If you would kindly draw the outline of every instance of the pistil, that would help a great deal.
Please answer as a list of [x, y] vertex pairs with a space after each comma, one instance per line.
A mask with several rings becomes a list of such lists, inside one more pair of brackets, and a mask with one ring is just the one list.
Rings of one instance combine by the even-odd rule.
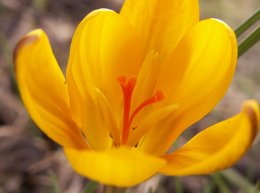
[[123, 126], [122, 130], [121, 143], [126, 145], [129, 134], [129, 131], [132, 123], [137, 114], [143, 109], [148, 106], [155, 103], [160, 101], [163, 100], [164, 96], [163, 92], [160, 90], [156, 91], [154, 95], [150, 98], [146, 100], [137, 107], [130, 117], [130, 112], [131, 102], [133, 91], [135, 87], [136, 83], [136, 79], [137, 78], [133, 77], [128, 78], [124, 76], [120, 76], [118, 79], [119, 83], [120, 83], [123, 94], [124, 100], [123, 120]]
[[129, 120], [131, 101], [132, 95], [134, 88], [136, 84], [136, 78], [134, 77], [129, 78], [122, 76], [123, 77], [119, 77], [118, 80], [121, 86], [124, 98], [124, 105], [123, 118], [123, 122], [122, 137], [121, 141], [124, 145], [126, 142], [128, 137], [130, 125], [129, 124]]

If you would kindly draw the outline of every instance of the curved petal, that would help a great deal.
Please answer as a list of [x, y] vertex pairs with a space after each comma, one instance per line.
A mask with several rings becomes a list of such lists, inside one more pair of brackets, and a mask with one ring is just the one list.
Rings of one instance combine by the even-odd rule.
[[[149, 132], [146, 137], [139, 146], [143, 151], [160, 155], [167, 151], [173, 142], [183, 131], [186, 128], [200, 119], [213, 109], [214, 107], [224, 95], [231, 81], [236, 66], [237, 56], [237, 45], [234, 32], [228, 26], [222, 22], [214, 19], [209, 19], [200, 22], [188, 33], [184, 37], [174, 52], [173, 52], [167, 65], [162, 68], [158, 79], [158, 83], [157, 87], [163, 90], [166, 96], [162, 103], [178, 103], [179, 107], [172, 115], [161, 121], [160, 124]], [[171, 65], [172, 60], [176, 65]]]
[[88, 151], [82, 151], [71, 149], [65, 149], [65, 153], [69, 161], [74, 169], [80, 174], [84, 176], [105, 184], [118, 186], [123, 187], [127, 187], [135, 185], [142, 182], [157, 173], [158, 169], [165, 165], [165, 160], [149, 155], [145, 154], [134, 149], [129, 149], [125, 147], [120, 147], [105, 151], [100, 152]]
[[199, 9], [197, 0], [149, 0], [151, 1], [143, 0], [126, 0], [121, 10], [120, 15], [126, 17], [137, 30], [141, 37], [145, 40], [146, 52], [147, 54], [154, 50], [160, 54], [160, 59], [166, 58], [174, 49], [185, 33], [199, 21]]
[[154, 88], [156, 85], [156, 74], [157, 74], [159, 70], [158, 57], [158, 53], [151, 51], [145, 58], [142, 64], [138, 73], [136, 85], [133, 92], [132, 106], [130, 107], [135, 108], [139, 105], [144, 101], [153, 96], [154, 93], [156, 88]]
[[67, 71], [67, 76], [70, 100], [70, 104], [73, 116], [77, 122], [79, 127], [83, 128], [85, 117], [85, 115], [83, 111], [86, 106], [89, 106], [88, 101], [86, 98], [87, 95], [95, 97], [95, 93], [92, 91], [98, 89], [107, 98], [114, 113], [115, 119], [121, 119], [122, 113], [122, 93], [118, 79], [119, 76], [127, 76], [136, 75], [143, 59], [142, 44], [137, 34], [131, 25], [124, 18], [113, 11], [104, 9], [100, 9], [92, 12], [80, 23], [73, 37]]
[[116, 145], [119, 141], [118, 130], [118, 126], [114, 116], [112, 110], [111, 106], [109, 102], [102, 92], [96, 88], [97, 89], [89, 90], [93, 95], [85, 94], [82, 109], [84, 110], [82, 111], [84, 118], [82, 128], [82, 130], [88, 143], [93, 149], [98, 150], [103, 150], [111, 148], [113, 140]]
[[223, 169], [229, 167], [239, 160], [249, 148], [255, 138], [259, 124], [259, 111], [257, 101], [247, 101], [240, 113], [233, 117], [210, 127], [201, 132], [194, 137], [186, 144], [182, 147], [171, 154], [164, 156], [164, 158], [168, 160], [168, 165], [159, 171], [168, 175], [184, 175], [205, 174]]
[[70, 114], [68, 104], [68, 94], [66, 82], [53, 54], [46, 35], [42, 30], [38, 29], [27, 34], [16, 46], [14, 60], [16, 77], [21, 96], [26, 107], [30, 115], [42, 131], [48, 135], [52, 139], [61, 145], [67, 147], [82, 148], [86, 148], [86, 145], [80, 131], [72, 120]]
[[164, 119], [171, 113], [178, 108], [178, 104], [174, 104], [158, 109], [155, 110], [150, 113], [148, 113], [136, 128], [130, 132], [128, 143], [129, 146], [134, 146], [139, 143], [139, 142], [148, 130], [156, 126], [160, 121]]

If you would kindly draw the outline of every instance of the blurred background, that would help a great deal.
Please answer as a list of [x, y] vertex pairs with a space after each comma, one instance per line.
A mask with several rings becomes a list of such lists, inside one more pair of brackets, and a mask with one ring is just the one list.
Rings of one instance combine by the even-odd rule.
[[[48, 35], [60, 66], [65, 69], [68, 58], [69, 48], [72, 36], [77, 25], [89, 11], [99, 8], [108, 8], [119, 11], [124, 0], [0, 0], [0, 193], [83, 193], [88, 181], [73, 172], [66, 160], [61, 149], [44, 135], [39, 130], [29, 118], [20, 100], [13, 74], [12, 59], [13, 49], [19, 38], [29, 31], [36, 28], [43, 28]], [[148, 192], [175, 193], [258, 193], [260, 189], [260, 140], [258, 136], [249, 152], [232, 168], [222, 172], [206, 176], [194, 176], [181, 178], [156, 176], [131, 192], [143, 193]], [[215, 110], [198, 123], [188, 130], [184, 134], [179, 140], [183, 142], [199, 131], [214, 123], [229, 117], [238, 112], [244, 99], [255, 98], [260, 102], [260, 44], [258, 43], [240, 58], [234, 79], [226, 95]], [[201, 19], [212, 17], [223, 20], [235, 29], [242, 21], [248, 17], [260, 7], [260, 0], [200, 0]]]

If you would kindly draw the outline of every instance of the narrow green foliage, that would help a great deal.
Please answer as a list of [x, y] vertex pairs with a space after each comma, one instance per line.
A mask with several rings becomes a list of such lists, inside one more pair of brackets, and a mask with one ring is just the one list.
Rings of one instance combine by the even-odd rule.
[[58, 185], [58, 181], [56, 176], [51, 170], [49, 173], [50, 179], [52, 186], [52, 193], [60, 193], [59, 186]]
[[83, 193], [94, 193], [97, 188], [98, 184], [97, 182], [93, 181], [89, 181], [86, 185], [85, 189], [84, 189]]
[[256, 22], [260, 19], [260, 10], [258, 10], [247, 19], [235, 30], [235, 35], [236, 33], [237, 38], [242, 34], [248, 29]]
[[175, 181], [174, 179], [176, 189], [176, 193], [184, 193], [184, 190], [181, 182], [181, 178], [179, 177], [175, 177]]
[[242, 192], [251, 193], [260, 193], [260, 190], [257, 190], [257, 187], [253, 187], [255, 186], [246, 178], [234, 169], [229, 169], [220, 173], [223, 177], [224, 178], [229, 182], [235, 186], [241, 189]]
[[259, 193], [260, 191], [260, 180], [258, 180], [253, 191], [251, 192], [254, 193]]
[[[260, 26], [258, 25], [255, 29], [251, 30], [250, 31], [249, 35], [239, 44], [238, 51], [238, 57], [240, 57], [242, 55], [258, 42], [260, 38]], [[243, 22], [235, 31], [236, 37], [238, 38], [247, 31], [251, 28], [253, 28], [252, 26], [260, 20], [260, 10], [258, 9], [255, 13]]]
[[148, 193], [154, 193], [153, 189], [151, 187], [148, 189]]
[[250, 48], [257, 43], [260, 39], [260, 27], [259, 27], [253, 32], [240, 44], [238, 48], [238, 57], [239, 57], [243, 54]]
[[232, 193], [228, 186], [220, 174], [214, 174], [210, 176], [212, 177], [212, 178], [216, 184], [219, 189], [221, 193]]
[[203, 193], [213, 193], [215, 188], [216, 188], [216, 184], [211, 180], [206, 184], [204, 185], [203, 189]]

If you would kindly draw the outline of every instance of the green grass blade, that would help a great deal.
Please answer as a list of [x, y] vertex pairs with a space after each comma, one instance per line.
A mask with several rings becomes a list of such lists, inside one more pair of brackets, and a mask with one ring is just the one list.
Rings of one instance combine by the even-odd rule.
[[214, 181], [219, 189], [221, 193], [232, 193], [228, 186], [224, 180], [221, 176], [220, 174], [212, 174], [211, 176]]
[[83, 193], [94, 193], [97, 188], [98, 184], [97, 182], [93, 181], [89, 181], [86, 185], [85, 189], [84, 189]]
[[255, 186], [242, 175], [234, 169], [231, 168], [231, 169], [226, 170], [221, 172], [220, 174], [227, 180], [235, 186], [239, 188], [242, 192], [251, 193], [260, 193], [260, 191], [255, 188]]
[[238, 57], [240, 57], [242, 55], [249, 49], [254, 45], [260, 40], [260, 26], [253, 32], [240, 44], [238, 48]]
[[236, 36], [238, 37], [242, 34], [248, 29], [256, 22], [260, 19], [260, 10], [258, 10], [247, 19], [238, 27], [237, 28], [235, 31]]
[[175, 182], [176, 193], [184, 193], [184, 191], [183, 186], [181, 182], [181, 178], [179, 177], [175, 177], [174, 183]]
[[55, 174], [51, 171], [50, 170], [49, 174], [51, 182], [52, 188], [52, 193], [60, 193], [60, 191], [57, 178]]

